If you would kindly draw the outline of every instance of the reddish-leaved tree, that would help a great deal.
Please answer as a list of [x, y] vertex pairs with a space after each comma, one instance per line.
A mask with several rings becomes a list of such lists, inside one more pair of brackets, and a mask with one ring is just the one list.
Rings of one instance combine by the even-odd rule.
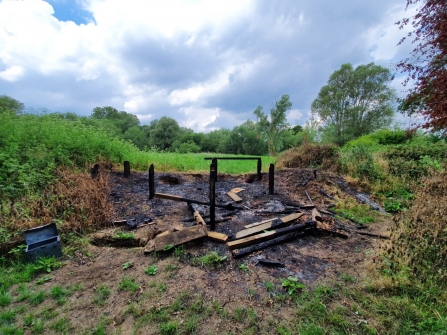
[[[412, 24], [413, 30], [407, 37], [413, 38], [412, 42], [416, 45], [409, 58], [403, 60], [397, 64], [398, 69], [403, 73], [409, 74], [403, 84], [407, 84], [410, 80], [414, 81], [414, 85], [411, 89], [399, 108], [410, 115], [420, 112], [425, 118], [425, 123], [422, 127], [437, 131], [447, 132], [447, 0], [407, 0], [407, 8], [412, 5], [422, 5], [414, 17], [404, 19], [397, 23], [400, 29], [407, 25]], [[402, 44], [406, 38], [403, 38], [398, 44]]]

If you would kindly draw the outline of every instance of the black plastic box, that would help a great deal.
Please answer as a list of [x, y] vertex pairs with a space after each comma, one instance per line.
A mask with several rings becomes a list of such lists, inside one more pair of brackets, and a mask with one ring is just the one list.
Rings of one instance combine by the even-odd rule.
[[25, 256], [27, 260], [31, 262], [35, 261], [38, 257], [51, 257], [49, 256], [61, 257], [62, 253], [60, 241], [60, 236], [58, 235], [57, 228], [55, 223], [51, 223], [46, 225], [33, 228], [26, 231], [24, 233], [27, 245], [25, 252]]

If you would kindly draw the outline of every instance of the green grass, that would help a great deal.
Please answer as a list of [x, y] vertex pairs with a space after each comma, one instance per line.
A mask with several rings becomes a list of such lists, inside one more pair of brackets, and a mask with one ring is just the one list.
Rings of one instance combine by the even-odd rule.
[[134, 293], [137, 291], [138, 291], [139, 287], [138, 285], [133, 278], [129, 277], [123, 277], [123, 278], [119, 284], [118, 289], [120, 290], [127, 291], [133, 294]]
[[108, 303], [107, 302], [106, 300], [110, 297], [111, 293], [111, 289], [104, 284], [102, 284], [97, 288], [95, 289], [94, 298], [93, 297], [93, 302], [100, 305], [104, 305]]

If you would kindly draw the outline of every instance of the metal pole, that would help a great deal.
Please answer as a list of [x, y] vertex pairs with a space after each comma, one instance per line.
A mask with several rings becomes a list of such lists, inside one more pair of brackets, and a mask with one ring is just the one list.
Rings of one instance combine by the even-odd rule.
[[269, 195], [273, 195], [274, 193], [274, 164], [270, 164], [269, 171]]
[[215, 190], [216, 172], [216, 168], [215, 164], [211, 164], [210, 167], [210, 222], [211, 228], [210, 226], [211, 231], [215, 231]]
[[149, 168], [149, 199], [153, 199], [155, 195], [155, 191], [154, 174], [154, 166], [152, 163]]
[[124, 161], [124, 176], [127, 177], [130, 175], [130, 162], [128, 161]]

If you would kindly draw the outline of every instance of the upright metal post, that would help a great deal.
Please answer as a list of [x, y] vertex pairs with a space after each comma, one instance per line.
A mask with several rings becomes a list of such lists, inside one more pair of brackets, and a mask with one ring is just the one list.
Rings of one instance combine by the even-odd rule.
[[216, 172], [216, 167], [214, 163], [210, 165], [210, 222], [211, 228], [210, 226], [211, 231], [215, 231], [215, 192]]
[[127, 177], [130, 175], [130, 162], [128, 161], [124, 161], [124, 176]]
[[218, 162], [217, 158], [213, 158], [212, 160], [212, 164], [216, 165], [215, 166], [215, 180], [217, 183], [218, 179]]
[[257, 179], [260, 180], [262, 179], [262, 172], [261, 174], [262, 166], [262, 161], [260, 157], [257, 162]]
[[269, 171], [269, 195], [273, 195], [274, 193], [274, 164], [270, 164]]
[[153, 199], [155, 195], [155, 191], [154, 174], [154, 166], [152, 163], [149, 168], [149, 199]]

